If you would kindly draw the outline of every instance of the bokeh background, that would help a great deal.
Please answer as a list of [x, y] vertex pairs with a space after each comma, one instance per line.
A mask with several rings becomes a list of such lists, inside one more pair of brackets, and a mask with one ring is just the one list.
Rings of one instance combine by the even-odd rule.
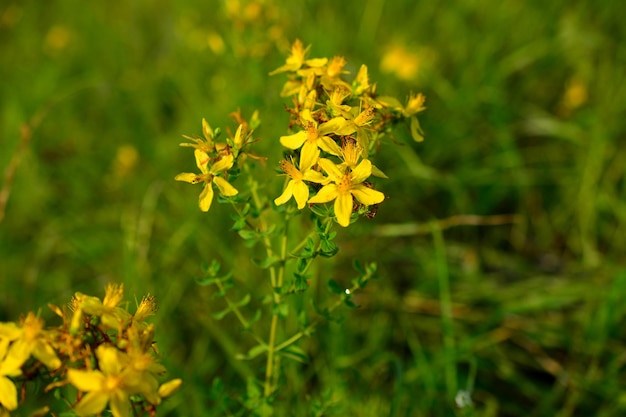
[[[202, 264], [217, 258], [226, 266], [236, 264], [236, 290], [260, 296], [264, 285], [240, 240], [231, 234], [228, 206], [215, 205], [207, 215], [196, 208], [198, 188], [173, 181], [175, 174], [195, 168], [189, 150], [178, 147], [182, 134], [200, 134], [202, 116], [216, 128], [232, 126], [227, 114], [239, 108], [247, 117], [257, 108], [262, 121], [258, 150], [273, 168], [282, 154], [276, 138], [286, 133], [288, 116], [279, 93], [285, 78], [267, 74], [282, 63], [295, 37], [312, 46], [311, 57], [346, 56], [353, 75], [364, 62], [380, 92], [404, 100], [410, 92], [424, 92], [428, 110], [419, 116], [427, 140], [416, 144], [402, 126], [384, 146], [376, 163], [391, 178], [376, 185], [389, 196], [375, 217], [339, 234], [340, 255], [322, 264], [315, 290], [323, 300], [327, 278], [349, 285], [352, 259], [378, 262], [380, 279], [370, 284], [358, 300], [361, 308], [341, 312], [342, 323], [327, 323], [301, 345], [312, 357], [311, 364], [286, 367], [282, 415], [311, 416], [311, 404], [329, 403], [327, 415], [376, 416], [529, 416], [622, 415], [626, 410], [625, 381], [626, 213], [625, 148], [626, 80], [625, 7], [618, 1], [351, 1], [308, 0], [289, 2], [267, 0], [86, 2], [76, 1], [3, 0], [0, 4], [0, 164], [3, 173], [0, 195], [0, 321], [14, 320], [30, 309], [52, 319], [46, 303], [63, 304], [77, 291], [101, 296], [107, 282], [123, 282], [130, 301], [149, 292], [158, 298], [157, 340], [170, 376], [184, 378], [183, 390], [161, 406], [162, 415], [221, 416], [236, 408], [228, 401], [245, 391], [245, 380], [264, 364], [236, 361], [233, 354], [248, 350], [251, 340], [236, 330], [236, 322], [212, 320], [211, 314], [224, 306], [209, 288], [196, 285]], [[282, 182], [271, 181], [275, 172], [268, 170], [268, 192], [278, 195]], [[440, 239], [428, 224], [446, 218]], [[450, 316], [442, 307], [451, 296]]]

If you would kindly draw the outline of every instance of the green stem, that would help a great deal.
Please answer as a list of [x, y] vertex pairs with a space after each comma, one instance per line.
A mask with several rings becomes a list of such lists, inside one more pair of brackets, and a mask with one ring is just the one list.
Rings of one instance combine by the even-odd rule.
[[452, 313], [452, 307], [449, 278], [446, 255], [446, 248], [442, 232], [437, 222], [431, 222], [431, 229], [434, 242], [438, 277], [441, 307], [441, 317], [442, 325], [445, 362], [445, 378], [448, 397], [453, 399], [457, 391], [456, 360], [456, 350], [455, 346]]
[[[276, 375], [276, 362], [275, 358], [276, 348], [275, 350], [278, 319], [278, 309], [274, 308], [272, 312], [272, 320], [270, 328], [270, 333], [268, 343], [268, 351], [265, 376], [264, 389], [264, 396], [267, 397], [272, 394], [274, 387], [273, 381]], [[289, 216], [285, 216], [285, 225], [281, 239], [280, 248], [280, 262], [278, 270], [276, 286], [281, 289], [284, 283], [285, 269], [285, 265], [287, 253], [288, 233]], [[281, 301], [281, 295], [276, 291], [274, 291], [274, 302], [277, 306]]]
[[[244, 316], [239, 308], [236, 303], [232, 302], [228, 296], [224, 295], [223, 297], [231, 311], [234, 312], [239, 321], [245, 329], [250, 329], [250, 323]], [[253, 332], [251, 332], [254, 339], [260, 344], [266, 344], [263, 340]], [[224, 293], [224, 286], [218, 279], [215, 283], [221, 293]]]

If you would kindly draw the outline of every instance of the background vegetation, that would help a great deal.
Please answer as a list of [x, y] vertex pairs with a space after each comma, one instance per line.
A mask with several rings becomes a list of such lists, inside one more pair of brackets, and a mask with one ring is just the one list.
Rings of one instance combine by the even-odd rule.
[[[277, 138], [285, 132], [288, 117], [278, 94], [285, 78], [266, 74], [283, 63], [290, 43], [297, 37], [312, 45], [312, 57], [344, 55], [353, 74], [365, 62], [380, 91], [403, 98], [411, 91], [426, 94], [428, 110], [420, 116], [427, 140], [415, 144], [401, 127], [377, 164], [391, 178], [379, 186], [391, 197], [381, 205], [376, 218], [340, 234], [340, 254], [320, 267], [313, 289], [322, 300], [330, 277], [345, 285], [353, 275], [352, 259], [378, 262], [380, 275], [359, 297], [360, 308], [341, 312], [342, 324], [327, 323], [301, 345], [313, 359], [309, 365], [288, 365], [281, 397], [286, 406], [280, 415], [310, 415], [310, 407], [327, 403], [329, 415], [364, 416], [525, 416], [622, 415], [626, 410], [624, 316], [626, 312], [626, 271], [624, 259], [626, 216], [625, 146], [626, 82], [625, 9], [620, 2], [564, 1], [306, 1], [284, 2], [267, 0], [110, 2], [3, 0], [0, 6], [0, 158], [3, 180], [0, 202], [0, 321], [14, 320], [23, 312], [40, 308], [43, 316], [51, 318], [46, 303], [64, 304], [75, 291], [102, 295], [106, 282], [123, 282], [129, 295], [155, 294], [159, 301], [157, 340], [171, 376], [184, 378], [184, 388], [162, 406], [163, 415], [220, 416], [235, 408], [227, 404], [245, 389], [245, 378], [264, 364], [236, 361], [233, 354], [247, 350], [249, 341], [230, 320], [214, 321], [210, 315], [224, 306], [193, 279], [201, 275], [201, 263], [215, 259], [236, 267], [237, 288], [257, 294], [263, 284], [239, 239], [231, 234], [227, 206], [215, 205], [207, 215], [196, 208], [197, 189], [172, 180], [177, 173], [194, 168], [189, 151], [178, 147], [182, 134], [201, 134], [201, 117], [224, 129], [230, 125], [228, 114], [239, 107], [246, 116], [258, 108], [262, 121], [259, 150], [273, 167], [281, 156]], [[428, 224], [435, 219], [449, 219], [440, 235]], [[462, 407], [467, 390], [474, 405]]]

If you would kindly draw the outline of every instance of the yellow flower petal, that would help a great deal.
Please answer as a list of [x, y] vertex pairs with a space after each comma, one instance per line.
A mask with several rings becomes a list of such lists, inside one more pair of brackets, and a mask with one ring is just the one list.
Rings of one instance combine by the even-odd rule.
[[284, 146], [290, 149], [297, 149], [301, 147], [304, 143], [307, 137], [307, 133], [305, 131], [301, 131], [294, 134], [286, 136], [280, 136], [280, 143]]
[[174, 180], [187, 182], [192, 184], [196, 184], [198, 181], [197, 182], [198, 175], [193, 173], [182, 173], [175, 176]]
[[297, 203], [297, 206], [300, 210], [304, 208], [307, 202], [309, 195], [309, 190], [308, 186], [301, 181], [296, 182], [294, 181], [293, 188], [293, 195]]
[[232, 154], [229, 154], [224, 156], [218, 161], [213, 164], [210, 170], [211, 173], [214, 174], [230, 169], [233, 165], [234, 160]]
[[84, 396], [79, 403], [75, 406], [74, 411], [79, 417], [83, 417], [90, 416], [101, 413], [106, 406], [109, 400], [109, 396], [105, 392], [100, 391], [96, 392], [91, 392]]
[[0, 376], [0, 404], [9, 410], [14, 410], [18, 407], [17, 394], [17, 390], [15, 384], [11, 380], [4, 376]]
[[112, 413], [114, 417], [130, 417], [130, 401], [127, 395], [122, 391], [115, 391], [111, 396], [109, 405]]
[[320, 172], [312, 170], [308, 170], [304, 173], [303, 178], [304, 180], [317, 183], [324, 184], [328, 183], [331, 180], [320, 173]]
[[340, 193], [337, 197], [334, 204], [335, 215], [339, 224], [344, 227], [349, 226], [350, 222], [350, 217], [352, 212], [353, 206], [353, 199], [351, 193]]
[[234, 188], [231, 184], [221, 177], [214, 177], [213, 181], [217, 186], [220, 192], [223, 196], [227, 196], [227, 197], [236, 195], [238, 194], [238, 190]]
[[196, 162], [197, 167], [200, 169], [203, 174], [205, 174], [208, 172], [206, 167], [207, 163], [210, 159], [207, 153], [198, 149], [194, 149], [194, 154]]
[[16, 323], [10, 322], [0, 323], [0, 339], [6, 339], [10, 341], [18, 339], [22, 335], [22, 330]]
[[328, 184], [321, 188], [315, 196], [308, 200], [309, 203], [325, 203], [337, 198], [338, 194], [338, 188], [336, 184]]
[[204, 188], [199, 197], [199, 206], [202, 211], [206, 212], [210, 209], [214, 194], [211, 183], [207, 183]]
[[354, 186], [350, 191], [359, 202], [366, 205], [371, 205], [381, 203], [385, 198], [384, 194], [378, 191], [365, 186], [361, 184]]
[[301, 151], [300, 160], [300, 164], [301, 168], [300, 171], [304, 171], [303, 167], [307, 166], [309, 168], [315, 164], [319, 158], [320, 153], [317, 145], [307, 140], [302, 147]]
[[[319, 159], [320, 153], [319, 149], [315, 146], [308, 158], [304, 158], [301, 153], [299, 164], [299, 171], [303, 173], [307, 172], [312, 166], [316, 164]], [[304, 154], [304, 148], [302, 152]]]
[[107, 375], [113, 374], [117, 374], [121, 373], [125, 366], [122, 355], [115, 347], [105, 345], [101, 345], [97, 348], [96, 352], [99, 367], [102, 372]]
[[289, 201], [289, 200], [293, 195], [293, 191], [294, 181], [290, 180], [284, 190], [282, 194], [274, 200], [275, 205], [280, 205], [284, 204]]
[[324, 170], [334, 182], [339, 182], [344, 174], [333, 162], [328, 159], [324, 158], [320, 158], [318, 163]]
[[352, 184], [360, 184], [370, 176], [372, 171], [372, 166], [370, 161], [366, 159], [363, 159], [352, 172]]
[[318, 128], [319, 134], [323, 136], [330, 133], [335, 133], [341, 129], [346, 125], [347, 121], [342, 117], [336, 117], [326, 122], [321, 124]]
[[32, 352], [33, 356], [40, 360], [45, 366], [52, 370], [58, 369], [62, 364], [60, 360], [57, 356], [53, 348], [47, 343], [40, 340], [36, 342], [36, 343]]
[[327, 136], [319, 137], [317, 143], [320, 148], [326, 152], [337, 156], [341, 154], [341, 149], [333, 139]]
[[105, 380], [105, 376], [99, 371], [89, 371], [72, 369], [68, 369], [67, 376], [68, 381], [73, 385], [79, 390], [84, 392], [97, 391], [101, 389], [104, 384]]

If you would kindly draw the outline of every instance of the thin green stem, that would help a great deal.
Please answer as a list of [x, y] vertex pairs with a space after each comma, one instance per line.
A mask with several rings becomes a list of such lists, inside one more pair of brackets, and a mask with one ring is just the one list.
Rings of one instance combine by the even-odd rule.
[[434, 242], [439, 286], [439, 294], [441, 305], [441, 317], [442, 325], [444, 350], [446, 359], [445, 364], [445, 378], [448, 398], [454, 398], [457, 391], [456, 360], [456, 353], [453, 324], [449, 277], [446, 255], [446, 248], [442, 232], [437, 222], [432, 222], [431, 227]]
[[[277, 374], [275, 369], [276, 365], [275, 355], [276, 351], [275, 347], [278, 321], [278, 309], [274, 308], [272, 312], [272, 319], [268, 344], [264, 389], [264, 394], [266, 398], [274, 391], [274, 385], [272, 382]], [[284, 283], [285, 269], [285, 265], [287, 253], [288, 233], [288, 228], [290, 216], [288, 214], [285, 218], [285, 224], [280, 245], [280, 262], [278, 271], [276, 286], [281, 289]], [[281, 296], [279, 292], [274, 291], [274, 302], [277, 306], [281, 301]]]
[[[251, 329], [250, 323], [244, 316], [236, 303], [232, 302], [228, 296], [224, 295], [223, 298], [226, 302], [228, 306], [238, 319], [244, 328], [245, 329]], [[254, 339], [260, 344], [266, 344], [263, 340], [253, 332], [251, 332]], [[216, 280], [215, 283], [218, 288], [220, 292], [224, 293], [224, 287], [222, 283], [218, 280]]]

